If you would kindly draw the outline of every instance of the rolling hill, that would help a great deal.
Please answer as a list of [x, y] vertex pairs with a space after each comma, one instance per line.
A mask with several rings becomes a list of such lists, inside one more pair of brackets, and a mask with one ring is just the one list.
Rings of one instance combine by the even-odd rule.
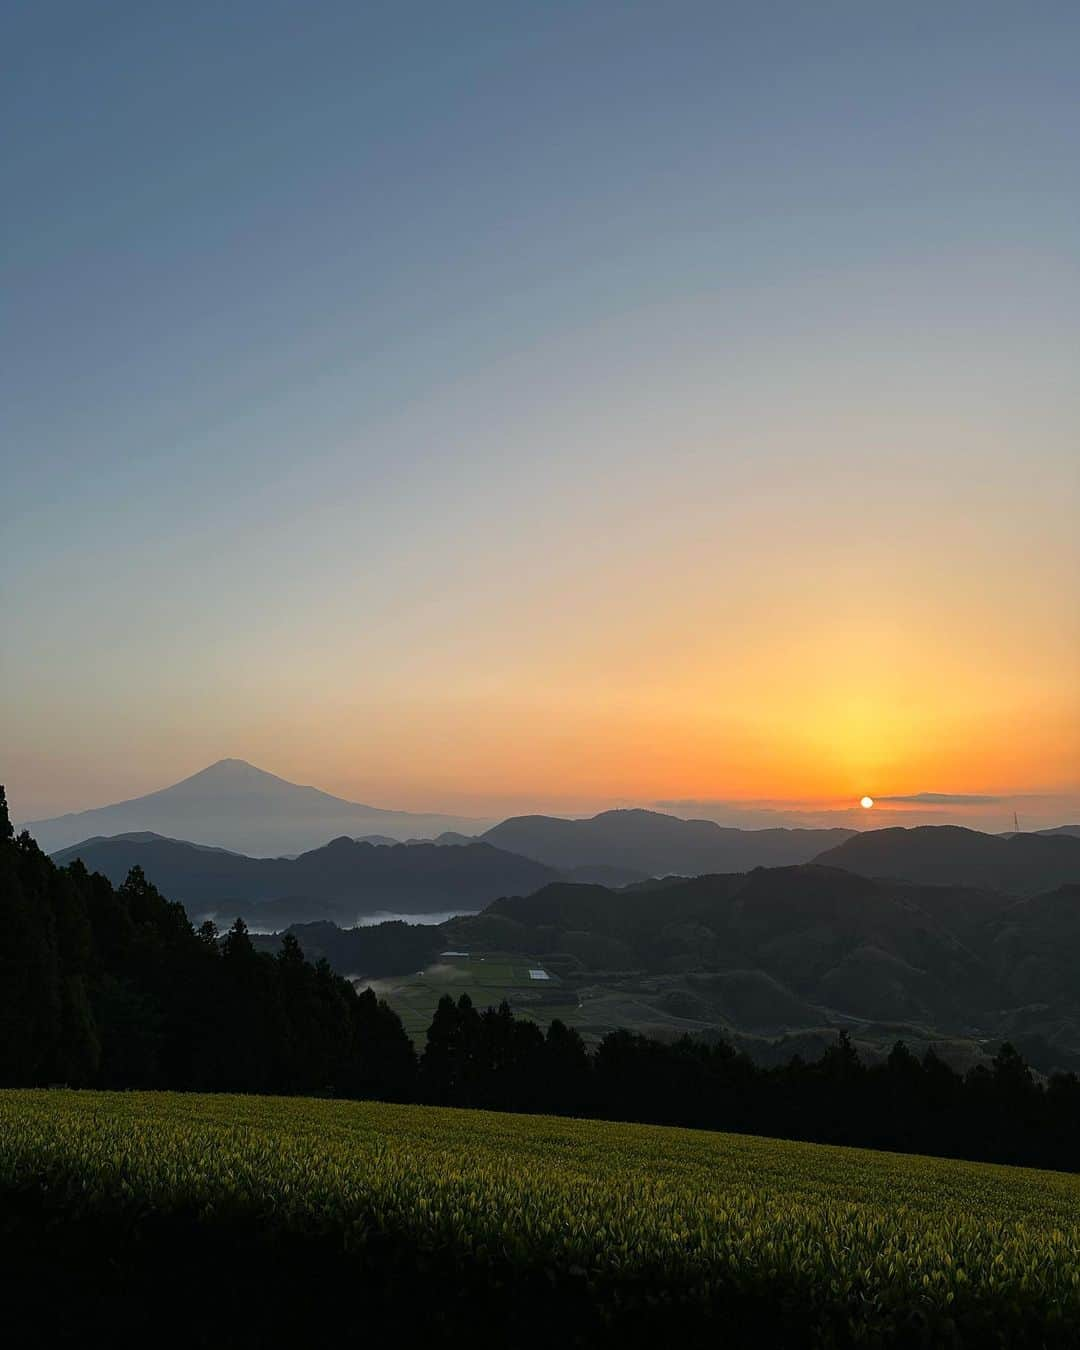
[[[586, 1350], [639, 1350], [643, 1347], [1000, 1346], [1061, 1350], [1075, 1345], [1080, 1313], [1078, 1286], [1080, 1179], [1066, 1174], [656, 1126], [365, 1101], [85, 1091], [8, 1091], [0, 1096], [0, 1195], [5, 1207], [2, 1255], [9, 1283], [21, 1293], [6, 1316], [16, 1345], [40, 1341], [40, 1308], [57, 1302], [48, 1319], [53, 1342], [140, 1345], [161, 1339], [162, 1308], [168, 1308], [167, 1345], [295, 1346], [311, 1343], [311, 1327], [349, 1325], [362, 1307], [367, 1341], [531, 1350], [563, 1344]], [[80, 1297], [55, 1300], [58, 1269]], [[240, 1299], [236, 1289], [285, 1291], [287, 1296]], [[207, 1255], [230, 1278], [206, 1280]]]
[[899, 828], [865, 831], [817, 855], [815, 861], [822, 865], [841, 868], [872, 877], [900, 879], [925, 884], [984, 887], [1019, 895], [1031, 895], [1080, 880], [1080, 839], [1068, 833], [992, 835], [956, 826], [924, 826], [909, 829]]
[[[453, 920], [444, 927], [452, 942], [574, 956], [580, 965], [597, 971], [634, 969], [659, 975], [741, 973], [749, 997], [758, 998], [762, 979], [791, 1003], [872, 1020], [897, 1020], [956, 1026], [986, 1018], [998, 1005], [1000, 987], [987, 962], [955, 931], [956, 913], [963, 913], [966, 932], [989, 924], [1007, 908], [1008, 900], [991, 892], [967, 892], [965, 906], [939, 905], [939, 889], [896, 886], [813, 864], [732, 875], [705, 876], [655, 889], [615, 892], [598, 887], [548, 886], [528, 896], [498, 899], [478, 916]], [[729, 1006], [739, 987], [728, 979], [722, 992]], [[708, 1002], [709, 988], [698, 979], [697, 994]], [[729, 1012], [742, 1021], [740, 1008], [728, 1006]]]
[[675, 874], [694, 876], [709, 873], [745, 871], [757, 866], [774, 867], [802, 863], [850, 838], [853, 832], [845, 829], [777, 829], [745, 830], [723, 827], [709, 820], [686, 820], [659, 812], [635, 809], [606, 811], [588, 819], [573, 820], [539, 815], [514, 817], [499, 823], [481, 836], [487, 842], [562, 870], [598, 865], [617, 866], [653, 876]]
[[[586, 1035], [603, 1034], [614, 1025], [629, 1025], [653, 1035], [712, 1034], [773, 1038], [788, 1049], [837, 1025], [851, 1025], [866, 1045], [888, 1045], [899, 1033], [912, 1045], [952, 1045], [951, 1056], [967, 1064], [989, 1037], [1017, 1039], [1042, 1069], [1070, 1067], [1080, 1050], [1080, 885], [1067, 886], [1022, 900], [986, 889], [869, 878], [812, 863], [797, 867], [666, 881], [622, 890], [553, 884], [528, 896], [500, 899], [476, 916], [455, 919], [442, 926], [449, 946], [471, 951], [513, 951], [560, 972], [567, 992], [574, 991], [567, 1017]], [[774, 1041], [744, 1042], [755, 1054]]]
[[80, 858], [89, 871], [99, 871], [118, 885], [135, 865], [168, 897], [182, 902], [193, 920], [212, 915], [227, 923], [240, 914], [252, 925], [282, 927], [295, 922], [332, 919], [351, 926], [358, 918], [383, 911], [423, 914], [478, 909], [501, 895], [527, 893], [556, 879], [555, 870], [480, 842], [447, 848], [430, 842], [384, 846], [342, 837], [295, 858], [256, 858], [146, 833], [88, 840], [52, 855], [61, 866]]

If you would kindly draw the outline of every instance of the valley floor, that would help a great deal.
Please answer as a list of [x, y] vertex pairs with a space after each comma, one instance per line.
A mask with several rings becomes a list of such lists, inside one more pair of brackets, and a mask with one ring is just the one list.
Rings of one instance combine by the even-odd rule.
[[[765, 1008], [726, 1007], [715, 999], [715, 989], [726, 977], [706, 974], [653, 975], [643, 972], [605, 974], [558, 971], [547, 956], [493, 951], [449, 952], [412, 974], [355, 981], [357, 989], [369, 987], [391, 1004], [418, 1050], [422, 1050], [439, 998], [467, 994], [479, 1010], [506, 1000], [515, 1015], [529, 1017], [545, 1029], [554, 1017], [577, 1030], [591, 1047], [612, 1031], [625, 1029], [669, 1043], [687, 1035], [714, 1041], [721, 1037], [762, 1064], [784, 1064], [795, 1054], [816, 1061], [835, 1042], [839, 1029], [847, 1029], [867, 1063], [883, 1059], [899, 1038], [920, 1058], [930, 1047], [959, 1072], [990, 1061], [1001, 1039], [974, 1033], [962, 1037], [938, 1028], [912, 1023], [879, 1023], [820, 1008]], [[529, 974], [539, 967], [547, 978], [540, 981]]]

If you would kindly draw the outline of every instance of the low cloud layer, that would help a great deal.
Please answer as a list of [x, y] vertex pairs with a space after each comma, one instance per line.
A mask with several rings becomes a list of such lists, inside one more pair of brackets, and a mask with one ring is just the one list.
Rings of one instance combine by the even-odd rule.
[[959, 824], [991, 832], [1011, 830], [1014, 810], [1018, 813], [1021, 829], [1036, 830], [1080, 821], [1080, 793], [998, 795], [962, 793], [923, 792], [915, 794], [875, 796], [873, 809], [864, 809], [856, 802], [823, 804], [793, 801], [738, 801], [727, 799], [665, 799], [652, 802], [652, 808], [688, 818], [705, 818], [723, 825], [746, 829], [843, 827], [857, 829], [875, 829], [894, 825]]
[[879, 797], [875, 799], [878, 803], [904, 803], [928, 805], [975, 805], [1004, 803], [1013, 799], [1000, 796], [986, 795], [921, 792], [916, 794]]

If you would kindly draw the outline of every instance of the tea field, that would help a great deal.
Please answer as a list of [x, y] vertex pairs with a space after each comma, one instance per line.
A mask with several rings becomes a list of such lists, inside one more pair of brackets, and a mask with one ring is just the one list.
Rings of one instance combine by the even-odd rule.
[[1080, 1177], [676, 1129], [386, 1104], [232, 1096], [8, 1090], [0, 1092], [0, 1270], [18, 1297], [4, 1305], [46, 1323], [56, 1344], [108, 1328], [114, 1343], [174, 1335], [186, 1345], [309, 1344], [318, 1326], [347, 1342], [396, 1333], [473, 1345], [1065, 1346], [1080, 1343]]

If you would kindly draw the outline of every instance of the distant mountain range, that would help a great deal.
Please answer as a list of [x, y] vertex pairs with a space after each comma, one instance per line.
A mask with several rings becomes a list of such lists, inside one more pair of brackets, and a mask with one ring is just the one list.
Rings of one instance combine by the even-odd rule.
[[194, 921], [210, 915], [227, 924], [240, 915], [252, 926], [277, 928], [298, 922], [330, 919], [350, 926], [362, 917], [381, 912], [420, 914], [479, 909], [500, 896], [529, 893], [561, 876], [556, 870], [477, 841], [459, 847], [442, 847], [430, 842], [384, 846], [342, 837], [295, 858], [255, 858], [144, 832], [90, 840], [54, 853], [54, 861], [64, 866], [79, 858], [88, 870], [101, 872], [118, 885], [134, 865], [168, 898], [182, 902]]
[[850, 837], [852, 830], [771, 829], [745, 830], [723, 827], [709, 820], [688, 820], [649, 810], [616, 810], [579, 820], [536, 815], [515, 817], [490, 827], [492, 822], [442, 815], [391, 811], [339, 798], [315, 788], [294, 784], [238, 759], [224, 759], [178, 783], [142, 797], [24, 825], [46, 852], [54, 853], [86, 840], [145, 834], [187, 841], [257, 858], [294, 857], [342, 836], [382, 844], [434, 840], [441, 845], [461, 845], [481, 839], [492, 846], [545, 864], [563, 873], [575, 868], [610, 869], [600, 880], [613, 885], [638, 877], [673, 873], [688, 875], [803, 862]]
[[[314, 955], [325, 954], [344, 974], [387, 975], [417, 970], [447, 947], [515, 953], [558, 971], [576, 1000], [575, 1024], [591, 1034], [622, 1024], [662, 1035], [732, 1031], [754, 1038], [798, 1035], [811, 1041], [851, 1018], [870, 1041], [903, 1035], [924, 1046], [945, 1035], [968, 1047], [991, 1035], [1016, 1038], [1042, 1065], [1071, 1064], [1080, 1051], [1080, 839], [1070, 832], [1000, 836], [948, 826], [877, 830], [850, 836], [803, 865], [715, 870], [719, 849], [762, 857], [761, 835], [775, 848], [804, 848], [826, 831], [732, 831], [646, 812], [612, 812], [589, 821], [511, 820], [477, 840], [450, 835], [439, 840], [377, 845], [343, 837], [294, 858], [256, 858], [141, 831], [88, 840], [53, 855], [63, 865], [77, 857], [118, 884], [136, 864], [168, 897], [182, 901], [193, 919], [213, 914], [223, 925], [239, 914], [263, 931], [293, 927]], [[362, 915], [446, 913], [481, 911], [431, 927], [352, 927]], [[493, 839], [559, 842], [563, 868], [495, 846]], [[705, 866], [700, 876], [645, 874], [686, 871]], [[548, 826], [581, 826], [568, 834]]]
[[[644, 809], [608, 810], [585, 820], [538, 815], [516, 816], [498, 823], [443, 814], [422, 814], [388, 810], [336, 797], [313, 787], [297, 785], [239, 759], [224, 759], [180, 782], [144, 796], [94, 809], [22, 824], [50, 854], [93, 838], [149, 833], [258, 858], [292, 857], [318, 849], [335, 838], [365, 839], [378, 844], [433, 841], [440, 845], [466, 845], [479, 839], [499, 849], [545, 864], [564, 875], [574, 869], [589, 869], [580, 877], [616, 886], [641, 877], [747, 871], [752, 868], [796, 865], [819, 858], [859, 834], [851, 829], [770, 828], [746, 830]], [[1080, 836], [1080, 825], [1063, 825], [1043, 836]]]
[[390, 811], [341, 799], [312, 787], [296, 785], [238, 759], [224, 759], [170, 787], [127, 801], [24, 825], [44, 850], [51, 853], [94, 836], [112, 836], [133, 832], [152, 832], [163, 836], [195, 841], [258, 857], [294, 854], [319, 847], [334, 837], [376, 835], [397, 839], [434, 836], [447, 830], [476, 835], [491, 822], [445, 815]]
[[1036, 834], [991, 835], [956, 826], [924, 826], [910, 829], [894, 828], [863, 832], [818, 855], [815, 862], [872, 877], [900, 879], [920, 883], [985, 887], [1006, 893], [1029, 895], [1080, 880], [1080, 839], [1068, 829]]
[[775, 867], [807, 862], [823, 851], [851, 838], [854, 832], [847, 829], [773, 829], [747, 830], [725, 827], [709, 820], [687, 820], [654, 811], [635, 809], [606, 811], [589, 819], [570, 820], [538, 815], [509, 818], [480, 836], [488, 843], [560, 869], [600, 864], [616, 865], [654, 876], [673, 874], [692, 876], [713, 872], [741, 872], [758, 866]]
[[[739, 830], [642, 811], [613, 811], [582, 821], [527, 816], [508, 820], [477, 838], [447, 831], [434, 840], [411, 839], [398, 845], [387, 835], [358, 840], [343, 836], [293, 857], [263, 858], [141, 830], [93, 837], [52, 854], [62, 866], [76, 857], [117, 884], [137, 865], [165, 894], [184, 903], [193, 918], [211, 914], [229, 921], [239, 913], [251, 923], [274, 928], [297, 922], [331, 920], [349, 924], [376, 913], [421, 914], [479, 909], [502, 896], [524, 896], [555, 880], [614, 888], [655, 889], [661, 878], [744, 873], [760, 867], [800, 865], [774, 860], [792, 857], [873, 878], [950, 887], [973, 887], [1015, 895], [1032, 895], [1080, 880], [1080, 839], [1070, 833], [991, 835], [953, 826], [867, 831]], [[814, 852], [823, 840], [836, 846]]]

